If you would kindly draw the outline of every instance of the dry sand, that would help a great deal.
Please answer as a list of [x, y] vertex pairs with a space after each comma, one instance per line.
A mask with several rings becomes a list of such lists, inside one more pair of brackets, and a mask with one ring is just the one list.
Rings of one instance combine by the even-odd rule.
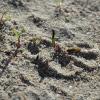
[[[62, 3], [61, 8], [57, 7], [59, 5], [53, 0], [0, 0], [0, 17], [5, 10], [8, 13], [3, 18], [8, 19], [11, 15], [11, 20], [5, 21], [1, 28], [0, 25], [0, 100], [100, 100], [100, 0], [66, 0]], [[21, 33], [21, 37], [20, 38], [21, 42], [21, 46], [18, 52], [17, 57], [11, 57], [16, 49], [16, 42], [17, 40], [15, 36], [12, 32], [12, 30], [15, 26], [20, 31], [24, 26], [25, 31]], [[54, 49], [51, 45], [51, 35], [53, 29], [56, 34], [56, 43], [60, 45], [61, 49], [65, 52], [55, 53]], [[70, 48], [80, 48], [81, 50], [80, 52], [68, 54], [66, 50]], [[36, 44], [32, 43], [32, 38], [36, 39]]]

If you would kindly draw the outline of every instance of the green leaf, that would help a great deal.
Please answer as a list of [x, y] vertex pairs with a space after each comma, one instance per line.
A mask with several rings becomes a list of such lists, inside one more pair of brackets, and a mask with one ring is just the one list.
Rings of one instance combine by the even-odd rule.
[[13, 32], [17, 38], [19, 38], [21, 33], [22, 32], [17, 31], [14, 27]]

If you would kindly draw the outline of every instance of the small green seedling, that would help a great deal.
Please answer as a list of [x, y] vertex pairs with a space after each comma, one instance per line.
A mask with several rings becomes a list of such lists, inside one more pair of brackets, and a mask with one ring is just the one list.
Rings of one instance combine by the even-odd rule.
[[55, 32], [56, 31], [52, 30], [52, 39], [51, 37], [52, 41], [52, 46], [55, 47]]
[[17, 39], [17, 41], [16, 45], [17, 49], [19, 49], [21, 44], [20, 45], [20, 40], [21, 32], [20, 32], [14, 28], [13, 30], [12, 30], [15, 35]]
[[13, 28], [12, 31], [16, 37], [17, 39], [16, 45], [16, 49], [14, 55], [12, 56], [16, 57], [18, 53], [20, 46], [21, 48], [21, 43], [20, 39], [21, 35], [24, 31], [23, 28], [19, 31], [20, 30], [16, 30], [16, 28]]

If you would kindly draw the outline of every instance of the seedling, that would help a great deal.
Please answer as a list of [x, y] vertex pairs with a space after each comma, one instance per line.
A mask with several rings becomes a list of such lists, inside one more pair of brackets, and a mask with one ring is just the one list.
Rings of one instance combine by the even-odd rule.
[[14, 55], [15, 56], [17, 56], [18, 50], [21, 46], [20, 38], [22, 33], [26, 31], [23, 26], [22, 28], [21, 26], [21, 28], [22, 29], [18, 30], [15, 28], [12, 29], [12, 34], [13, 32], [17, 40], [16, 45], [16, 49]]
[[52, 41], [52, 47], [53, 47], [55, 52], [57, 53], [61, 53], [62, 51], [62, 49], [59, 44], [55, 43], [56, 40], [55, 35], [56, 34], [54, 30], [52, 30], [52, 39], [51, 37]]
[[52, 39], [51, 37], [52, 41], [52, 47], [55, 47], [55, 32], [56, 31], [52, 30]]
[[16, 45], [17, 49], [19, 49], [21, 44], [20, 43], [20, 38], [21, 32], [17, 31], [14, 27], [13, 32], [15, 35], [17, 39]]

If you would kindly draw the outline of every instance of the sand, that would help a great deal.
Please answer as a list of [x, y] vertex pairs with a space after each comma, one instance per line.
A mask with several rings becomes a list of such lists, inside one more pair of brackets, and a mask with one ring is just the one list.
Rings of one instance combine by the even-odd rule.
[[[59, 2], [55, 2], [55, 0], [0, 0], [0, 18], [5, 11], [7, 12], [3, 18], [3, 25], [0, 20], [0, 100], [100, 100], [100, 0], [64, 0], [59, 7]], [[17, 41], [17, 37], [15, 35], [13, 31], [14, 27], [18, 32], [21, 32], [20, 37], [20, 46], [19, 49], [16, 45]], [[54, 48], [52, 45], [52, 29], [55, 33], [55, 39], [56, 45], [58, 45], [61, 49]], [[76, 49], [73, 52], [67, 51], [72, 48]], [[17, 54], [15, 55], [16, 50]], [[76, 50], [79, 49], [79, 51]]]

